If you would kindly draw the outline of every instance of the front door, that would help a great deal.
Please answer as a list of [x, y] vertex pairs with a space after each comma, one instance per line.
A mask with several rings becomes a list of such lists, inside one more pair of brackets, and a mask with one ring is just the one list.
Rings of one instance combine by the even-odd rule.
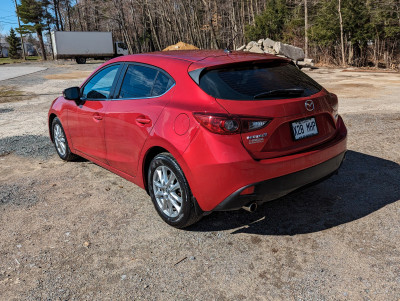
[[106, 163], [106, 148], [104, 138], [104, 116], [112, 88], [120, 65], [112, 65], [102, 69], [93, 76], [81, 89], [82, 99], [80, 103], [74, 111], [70, 112], [69, 119], [69, 128], [71, 133], [73, 148], [93, 158]]

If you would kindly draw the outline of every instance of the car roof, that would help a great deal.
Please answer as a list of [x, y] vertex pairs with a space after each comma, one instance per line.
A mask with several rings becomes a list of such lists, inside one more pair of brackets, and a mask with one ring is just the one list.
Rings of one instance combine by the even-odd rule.
[[130, 55], [119, 57], [113, 61], [137, 62], [136, 61], [146, 62], [144, 61], [153, 62], [158, 59], [162, 61], [178, 61], [185, 62], [189, 65], [192, 64], [194, 65], [191, 70], [199, 68], [209, 67], [210, 66], [223, 65], [237, 62], [275, 60], [284, 60], [284, 58], [279, 57], [269, 54], [260, 54], [238, 51], [226, 52], [222, 50], [173, 50], [171, 51], [163, 51]]

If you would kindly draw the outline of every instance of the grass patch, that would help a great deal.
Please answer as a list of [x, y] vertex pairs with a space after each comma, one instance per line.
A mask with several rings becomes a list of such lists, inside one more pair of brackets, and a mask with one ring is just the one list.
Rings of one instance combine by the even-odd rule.
[[27, 59], [26, 60], [20, 59], [12, 59], [8, 57], [6, 58], [0, 58], [0, 65], [5, 64], [9, 64], [20, 63], [28, 61], [36, 61], [40, 60], [40, 57], [38, 56], [29, 56], [25, 58]]
[[72, 79], [80, 79], [80, 78], [84, 79], [88, 77], [92, 72], [93, 71], [74, 71], [76, 72], [65, 73], [55, 74], [51, 74], [43, 76], [44, 78], [49, 79], [59, 80]]
[[38, 56], [29, 56], [25, 58], [27, 59], [25, 60], [32, 61], [36, 61], [42, 59]]
[[0, 86], [0, 103], [2, 103], [15, 102], [32, 98], [35, 94], [27, 95], [25, 94], [27, 93], [17, 89], [16, 87], [12, 86]]

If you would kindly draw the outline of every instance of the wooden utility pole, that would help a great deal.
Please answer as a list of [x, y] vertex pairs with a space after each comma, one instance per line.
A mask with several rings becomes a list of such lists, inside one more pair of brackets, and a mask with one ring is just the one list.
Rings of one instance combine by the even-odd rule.
[[341, 0], [338, 0], [338, 10], [340, 23], [340, 27], [341, 43], [342, 61], [342, 65], [345, 66], [345, 56], [344, 41], [343, 26], [343, 22], [341, 10]]
[[308, 4], [308, 0], [304, 0], [304, 6], [305, 24], [305, 47], [304, 45], [305, 51], [305, 57], [308, 58]]
[[23, 36], [21, 32], [20, 18], [19, 17], [18, 10], [18, 6], [16, 0], [14, 0], [18, 22], [19, 28], [20, 29], [19, 32], [21, 40], [22, 50], [23, 59], [26, 60], [25, 49], [24, 45]]

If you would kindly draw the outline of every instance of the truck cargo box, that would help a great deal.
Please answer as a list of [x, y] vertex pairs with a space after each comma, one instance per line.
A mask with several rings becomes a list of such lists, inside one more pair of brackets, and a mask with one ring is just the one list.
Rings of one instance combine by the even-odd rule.
[[112, 57], [114, 53], [112, 36], [112, 32], [81, 32], [55, 31], [51, 32], [51, 36], [53, 47], [53, 51], [55, 59], [61, 59], [81, 57], [83, 58]]

